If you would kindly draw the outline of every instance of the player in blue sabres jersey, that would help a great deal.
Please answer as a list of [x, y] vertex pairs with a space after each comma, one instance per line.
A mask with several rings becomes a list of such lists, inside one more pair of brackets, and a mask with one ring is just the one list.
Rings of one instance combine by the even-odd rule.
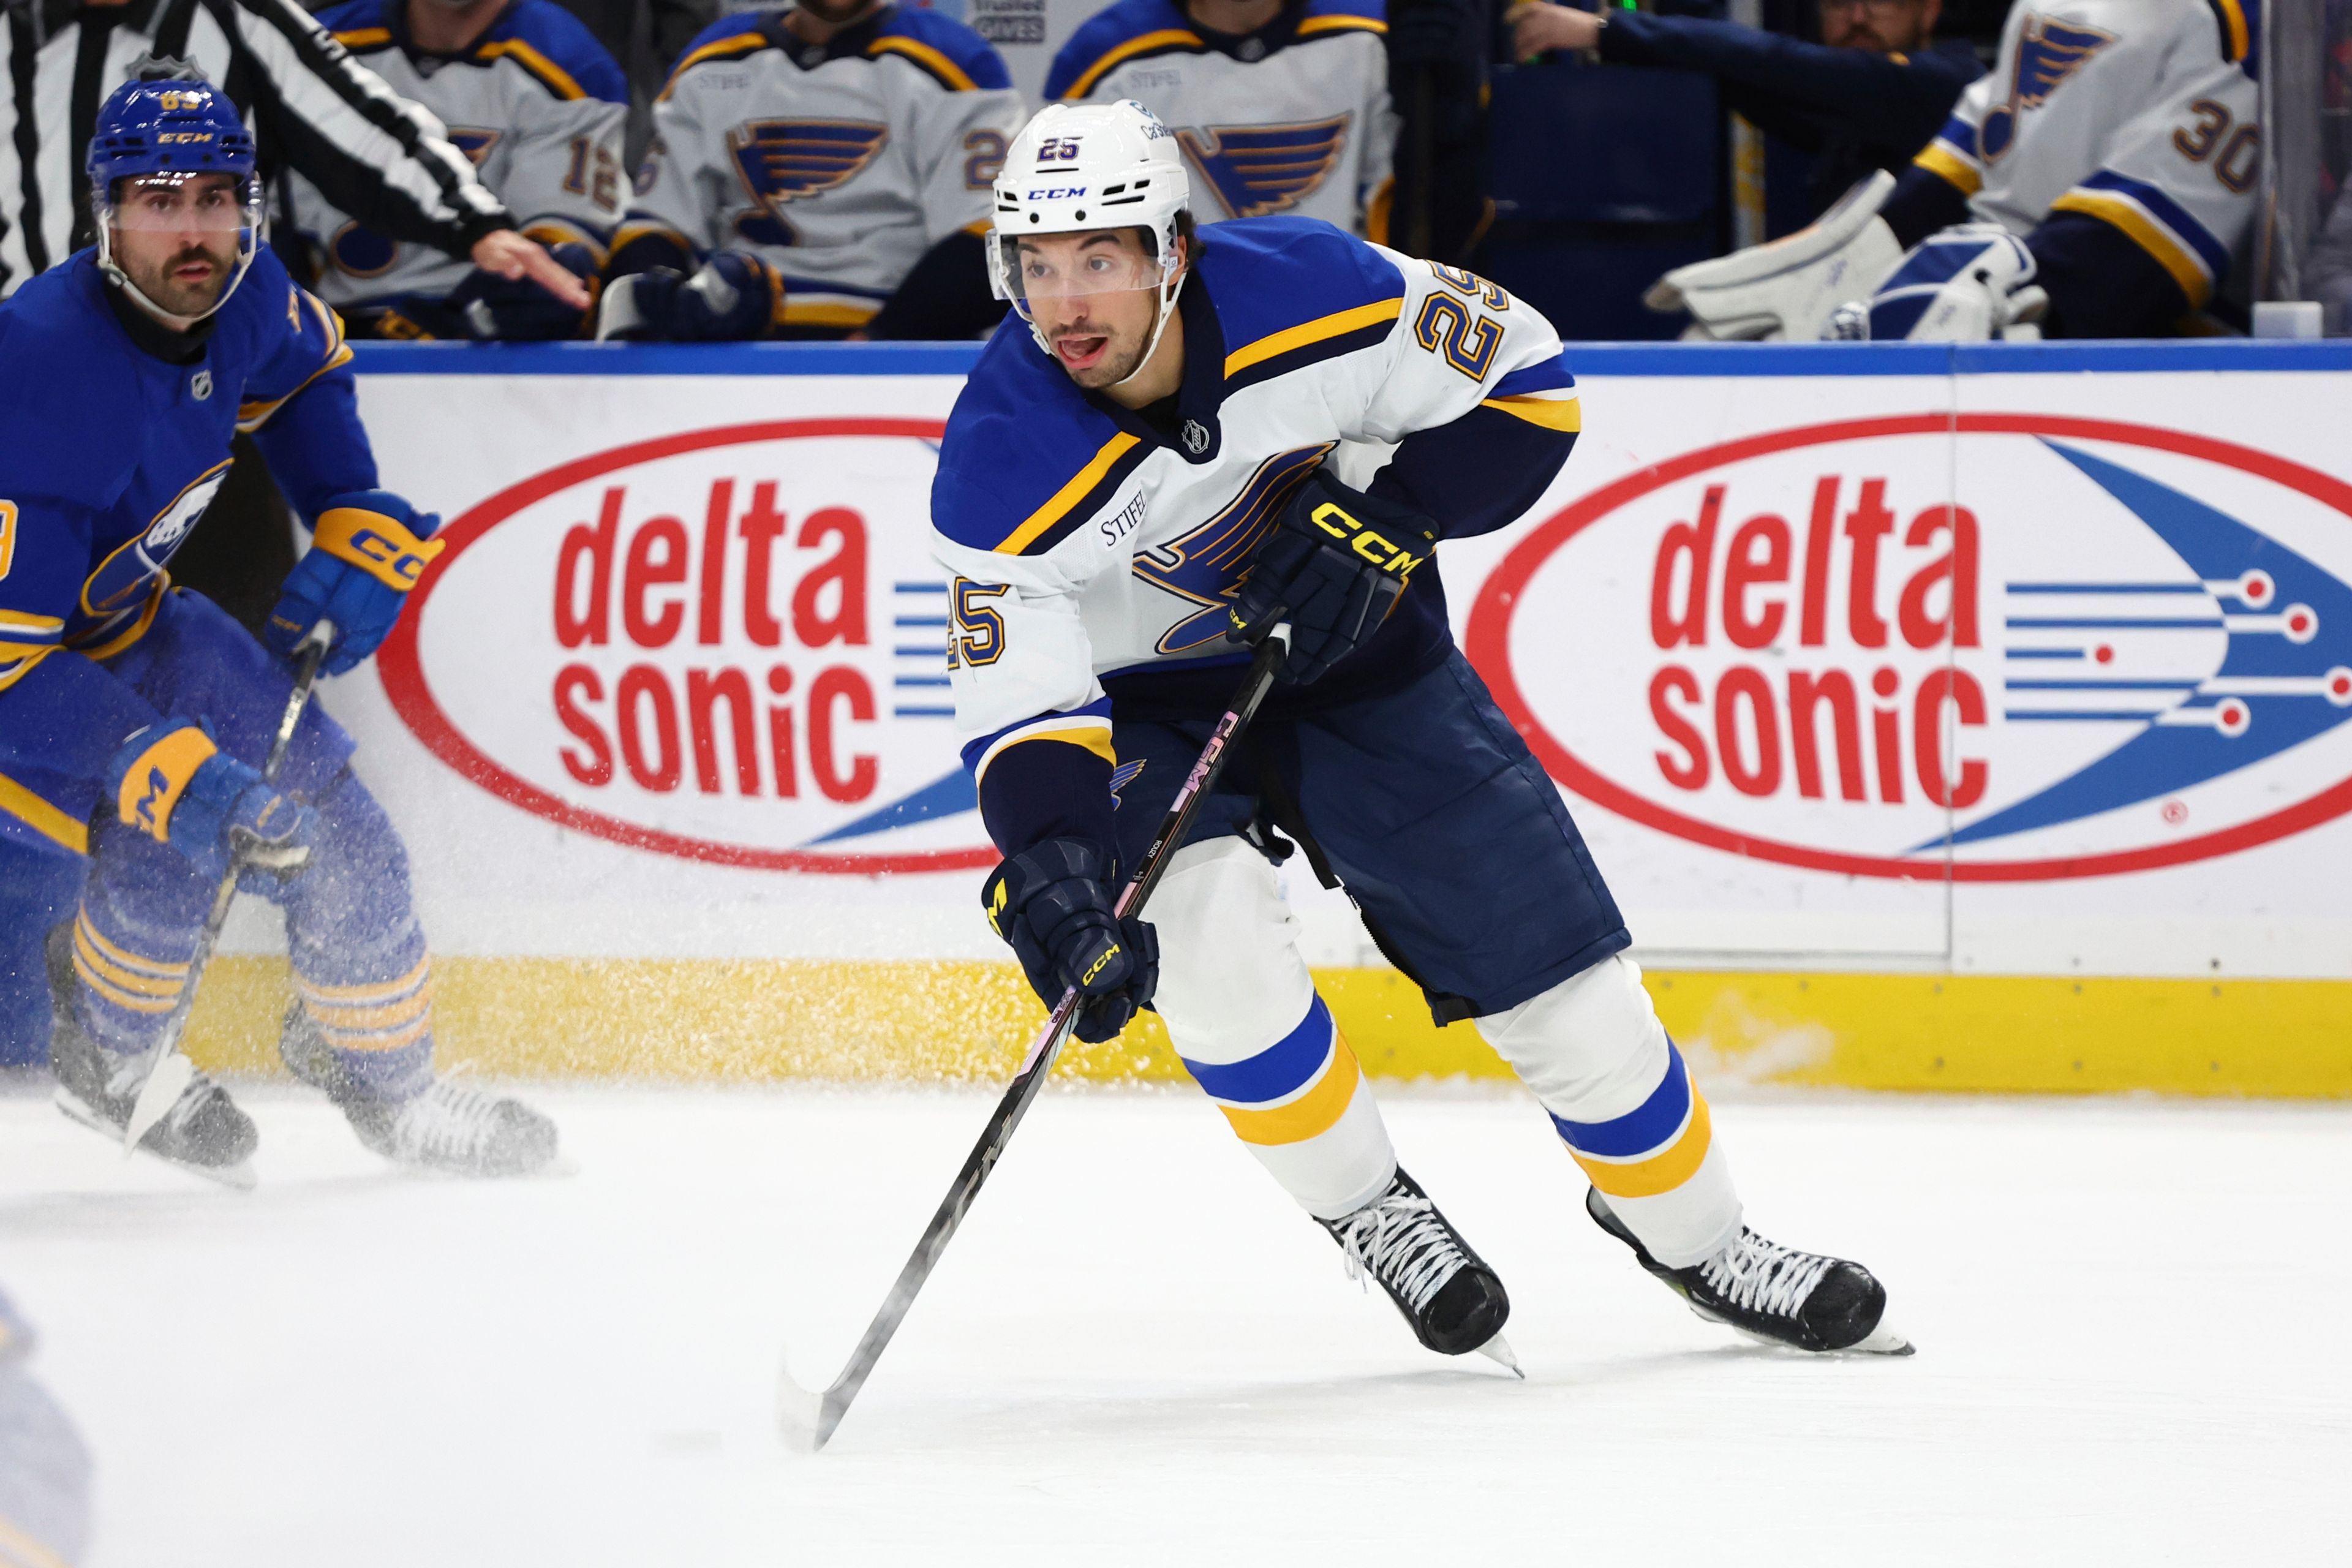
[[[381, 808], [349, 769], [352, 742], [313, 705], [273, 784], [257, 771], [291, 688], [285, 655], [323, 617], [339, 629], [324, 668], [339, 673], [364, 659], [394, 625], [409, 585], [436, 551], [434, 520], [378, 486], [338, 319], [256, 243], [260, 216], [253, 142], [225, 99], [200, 82], [127, 83], [102, 108], [87, 157], [100, 243], [30, 280], [0, 312], [0, 948], [17, 974], [10, 1010], [24, 1013], [25, 976], [46, 972], [55, 1015], [51, 1050], [63, 1107], [101, 1129], [125, 1125], [143, 1058], [183, 990], [214, 886], [235, 857], [285, 913], [299, 1000], [283, 1041], [289, 1066], [335, 1097], [370, 1146], [404, 1162], [478, 1173], [535, 1167], [553, 1156], [554, 1128], [520, 1104], [456, 1088], [433, 1075], [429, 957], [411, 908], [403, 847]], [[289, 575], [263, 646], [204, 598], [172, 588], [167, 565], [226, 476], [234, 431], [253, 431], [280, 487], [313, 530], [313, 546]], [[148, 1139], [157, 1153], [209, 1171], [240, 1168], [256, 1142], [251, 1121], [200, 1076]], [[48, 929], [35, 895], [77, 872], [81, 886], [72, 919]]]
[[[1311, 217], [1244, 217], [1196, 228], [1178, 137], [1139, 103], [1049, 107], [1019, 134], [994, 188], [992, 275], [1012, 307], [950, 414], [933, 490], [934, 553], [951, 574], [950, 671], [985, 825], [1005, 858], [983, 886], [983, 906], [1049, 1005], [1076, 986], [1081, 1039], [1109, 1039], [1141, 1006], [1155, 1005], [1187, 1068], [1267, 1170], [1388, 1293], [1427, 1347], [1497, 1355], [1509, 1302], [1501, 1282], [1402, 1169], [1356, 1060], [1313, 984], [1273, 868], [1295, 842], [1325, 884], [1345, 888], [1382, 951], [1422, 987], [1439, 1023], [1469, 1020], [1531, 1088], [1591, 1184], [1587, 1212], [1706, 1316], [1807, 1351], [1907, 1349], [1883, 1320], [1885, 1291], [1859, 1264], [1775, 1245], [1748, 1229], [1707, 1109], [1628, 959], [1625, 923], [1554, 786], [1452, 640], [1434, 552], [1439, 541], [1502, 529], [1538, 500], [1573, 447], [1581, 416], [1559, 338], [1538, 312], [1475, 274], [1402, 257]], [[1141, 917], [1117, 913], [1115, 898], [1232, 695], [1252, 641], [1284, 622], [1292, 627], [1284, 679], [1239, 741]]]

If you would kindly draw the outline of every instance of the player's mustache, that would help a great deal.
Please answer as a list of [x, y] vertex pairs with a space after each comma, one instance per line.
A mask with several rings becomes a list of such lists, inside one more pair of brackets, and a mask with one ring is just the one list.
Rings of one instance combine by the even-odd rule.
[[194, 261], [203, 261], [217, 268], [222, 265], [220, 258], [204, 247], [192, 245], [174, 254], [165, 265], [166, 271], [174, 271], [184, 265]]

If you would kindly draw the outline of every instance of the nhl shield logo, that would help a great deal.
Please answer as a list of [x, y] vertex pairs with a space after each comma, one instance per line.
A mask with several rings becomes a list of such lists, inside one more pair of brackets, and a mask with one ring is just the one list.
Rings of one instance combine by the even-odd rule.
[[1196, 457], [1205, 451], [1210, 444], [1210, 433], [1199, 420], [1187, 418], [1180, 428], [1180, 439], [1186, 451]]
[[210, 400], [214, 386], [214, 378], [209, 369], [200, 369], [192, 375], [190, 383], [190, 392], [193, 398], [199, 402]]

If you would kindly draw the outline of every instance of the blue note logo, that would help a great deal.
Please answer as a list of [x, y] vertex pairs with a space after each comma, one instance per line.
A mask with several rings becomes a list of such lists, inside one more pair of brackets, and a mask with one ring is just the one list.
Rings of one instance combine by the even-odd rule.
[[2007, 101], [1987, 112], [1978, 133], [1979, 156], [1988, 165], [2000, 160], [2014, 141], [2020, 113], [2041, 106], [2100, 50], [2116, 40], [2114, 34], [2030, 14], [2022, 25]]
[[798, 243], [797, 234], [782, 214], [782, 206], [843, 186], [869, 166], [887, 143], [889, 127], [875, 122], [813, 119], [751, 121], [729, 132], [728, 143], [741, 184], [757, 207], [736, 219], [737, 231], [754, 243], [788, 246]]
[[1316, 190], [1334, 167], [1344, 146], [1352, 116], [1345, 113], [1329, 119], [1299, 123], [1181, 130], [1176, 136], [1190, 160], [1231, 217], [1265, 216], [1290, 209]]

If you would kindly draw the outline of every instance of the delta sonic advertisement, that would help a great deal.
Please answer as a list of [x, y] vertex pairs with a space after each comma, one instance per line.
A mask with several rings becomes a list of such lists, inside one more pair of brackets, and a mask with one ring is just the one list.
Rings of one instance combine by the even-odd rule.
[[[1513, 530], [1448, 545], [1441, 559], [1463, 644], [1577, 815], [1647, 948], [1683, 952], [1936, 959], [2040, 967], [2059, 949], [2110, 970], [2200, 969], [2217, 942], [2274, 953], [2290, 927], [2337, 944], [2352, 796], [2352, 486], [2325, 466], [2305, 377], [2262, 377], [2233, 401], [2230, 429], [2180, 418], [2183, 377], [2012, 377], [1961, 394], [1948, 377], [1673, 378], [1590, 376], [1584, 443], [1546, 499]], [[498, 378], [457, 376], [403, 402], [397, 376], [368, 388], [398, 406], [389, 446], [409, 461], [435, 449], [440, 492], [464, 490], [404, 624], [378, 659], [391, 744], [425, 752], [426, 816], [528, 817], [562, 829], [562, 857], [530, 837], [520, 860], [485, 830], [437, 877], [564, 881], [562, 861], [611, 855], [614, 874], [565, 884], [588, 924], [606, 900], [706, 876], [711, 900], [756, 897], [825, 911], [861, 884], [962, 916], [990, 851], [957, 751], [946, 669], [948, 584], [927, 552], [928, 494], [953, 377], [548, 378], [563, 405]], [[2158, 910], [2205, 921], [2171, 957], [2123, 931]], [[1989, 931], [2032, 933], [2012, 962]]]
[[627, 946], [628, 901], [796, 904], [816, 914], [836, 900], [823, 885], [931, 881], [959, 908], [971, 901], [978, 869], [994, 864], [959, 755], [946, 666], [949, 594], [927, 547], [929, 486], [954, 382], [861, 378], [614, 378], [641, 397], [620, 399], [602, 378], [556, 377], [530, 389], [495, 377], [412, 377], [367, 384], [371, 404], [385, 404], [387, 483], [441, 439], [428, 488], [446, 510], [440, 552], [376, 662], [383, 707], [357, 703], [362, 742], [429, 757], [384, 786], [411, 839], [440, 839], [427, 899], [446, 910], [477, 880], [500, 898], [561, 898], [596, 947]]

